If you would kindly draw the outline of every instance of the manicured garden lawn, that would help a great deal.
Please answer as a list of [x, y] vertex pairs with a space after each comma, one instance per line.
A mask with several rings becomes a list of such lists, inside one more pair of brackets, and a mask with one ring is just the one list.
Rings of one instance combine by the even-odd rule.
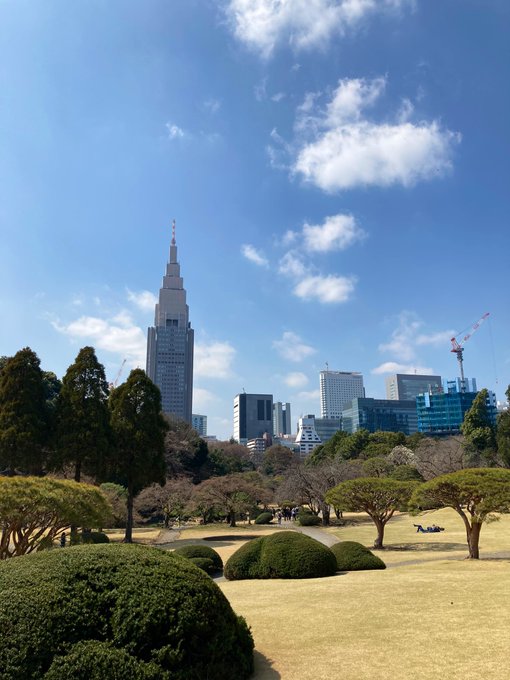
[[[255, 680], [309, 680], [475, 680], [506, 680], [510, 675], [508, 643], [510, 636], [510, 516], [483, 527], [481, 537], [481, 561], [463, 560], [467, 553], [462, 522], [452, 511], [444, 510], [418, 519], [403, 515], [390, 522], [387, 528], [386, 542], [390, 549], [378, 553], [389, 566], [385, 571], [353, 572], [322, 579], [219, 582], [236, 613], [244, 615], [252, 629], [257, 653]], [[375, 536], [373, 524], [364, 522], [359, 525], [328, 529], [342, 540], [357, 540], [370, 547]], [[412, 523], [445, 525], [446, 531], [439, 534], [416, 534]], [[225, 558], [243, 541], [209, 542]], [[482, 559], [494, 553], [503, 554], [501, 559]], [[200, 537], [204, 539], [205, 527], [200, 529]], [[224, 526], [221, 531], [225, 536], [230, 531]]]

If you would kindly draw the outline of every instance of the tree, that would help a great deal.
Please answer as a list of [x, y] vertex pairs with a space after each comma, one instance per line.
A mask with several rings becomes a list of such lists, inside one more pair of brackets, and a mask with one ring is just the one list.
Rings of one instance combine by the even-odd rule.
[[175, 479], [167, 480], [164, 486], [160, 486], [156, 484], [146, 488], [136, 497], [135, 503], [137, 511], [144, 517], [148, 517], [156, 515], [163, 516], [164, 524], [168, 528], [171, 518], [183, 517], [190, 500], [194, 487], [190, 479], [185, 477], [180, 477]]
[[425, 480], [431, 479], [440, 475], [475, 466], [475, 462], [465, 444], [464, 436], [451, 436], [450, 437], [438, 438], [425, 437], [421, 440], [414, 452], [414, 462], [410, 463], [416, 467]]
[[416, 484], [412, 482], [403, 482], [391, 479], [374, 477], [376, 478], [361, 478], [342, 482], [328, 492], [326, 496], [326, 501], [346, 511], [357, 512], [366, 512], [375, 524], [377, 531], [377, 537], [374, 543], [374, 548], [383, 549], [384, 530], [386, 525], [396, 511], [403, 508], [408, 502]]
[[209, 453], [207, 444], [192, 427], [189, 423], [177, 418], [166, 416], [168, 428], [165, 440], [165, 459], [168, 476], [174, 477], [183, 475], [192, 477], [194, 483], [198, 483], [209, 475], [206, 469]]
[[470, 409], [466, 413], [461, 428], [468, 444], [480, 455], [487, 461], [493, 461], [496, 449], [496, 429], [494, 424], [491, 419], [487, 406], [488, 393], [488, 389], [482, 389], [475, 398]]
[[111, 423], [114, 443], [113, 472], [117, 478], [127, 489], [127, 514], [126, 529], [124, 542], [132, 543], [133, 511], [133, 499], [142, 489], [154, 482], [165, 484], [165, 460], [164, 456], [165, 436], [168, 425], [161, 412], [161, 395], [159, 390], [140, 368], [131, 371], [128, 379], [111, 393], [109, 403], [111, 415]]
[[63, 532], [74, 526], [92, 528], [105, 526], [111, 516], [111, 508], [106, 498], [97, 487], [68, 480], [59, 480], [48, 478], [26, 477], [0, 477], [0, 560], [22, 555], [51, 546], [53, 541]]
[[395, 466], [384, 457], [382, 456], [376, 456], [364, 461], [362, 465], [364, 476], [371, 477], [388, 477], [394, 469]]
[[35, 474], [42, 474], [44, 455], [49, 433], [48, 422], [48, 411], [45, 398], [42, 372], [40, 368], [40, 360], [32, 350], [28, 347], [19, 351], [11, 358], [6, 361], [0, 375], [0, 468], [7, 470], [8, 475], [13, 475], [18, 470]]
[[259, 503], [264, 502], [267, 492], [259, 486], [243, 478], [242, 474], [233, 474], [225, 476], [213, 478], [205, 481], [200, 485], [202, 495], [208, 497], [214, 508], [227, 516], [231, 527], [235, 527], [237, 514], [248, 511], [255, 505]]
[[297, 456], [292, 452], [290, 448], [276, 444], [269, 447], [264, 453], [262, 458], [261, 471], [265, 474], [271, 476], [279, 475], [283, 473], [287, 470], [294, 464], [298, 462]]
[[470, 559], [479, 559], [479, 538], [483, 523], [487, 523], [499, 519], [495, 513], [510, 513], [510, 470], [504, 469], [482, 468], [473, 468], [446, 474], [431, 480], [417, 487], [414, 492], [410, 504], [417, 510], [435, 509], [445, 507], [451, 507], [460, 515], [465, 527]]
[[94, 348], [87, 346], [79, 351], [75, 361], [68, 369], [63, 379], [57, 407], [56, 449], [57, 457], [55, 464], [58, 468], [71, 463], [74, 467], [74, 480], [80, 482], [82, 470], [97, 478], [104, 465], [111, 442], [108, 403], [109, 390], [103, 365], [98, 362]]
[[220, 476], [240, 472], [254, 470], [254, 465], [250, 458], [250, 453], [247, 447], [231, 441], [213, 441], [208, 444], [209, 452], [206, 466], [209, 476]]
[[[498, 416], [497, 427], [497, 441], [498, 453], [505, 466], [510, 467], [510, 408], [509, 408]], [[510, 403], [510, 385], [506, 392], [507, 399]]]

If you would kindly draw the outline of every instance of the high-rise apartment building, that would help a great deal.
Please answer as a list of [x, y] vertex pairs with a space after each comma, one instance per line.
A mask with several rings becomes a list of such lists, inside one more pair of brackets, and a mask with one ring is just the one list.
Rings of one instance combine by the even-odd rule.
[[192, 414], [192, 418], [191, 423], [194, 430], [202, 437], [207, 437], [207, 416], [198, 414]]
[[233, 436], [240, 444], [246, 444], [248, 440], [263, 437], [265, 433], [271, 436], [273, 435], [273, 395], [269, 394], [249, 394], [243, 393], [235, 396], [234, 401], [234, 429]]
[[175, 222], [174, 220], [170, 249], [169, 260], [159, 293], [159, 300], [155, 307], [155, 319], [154, 326], [148, 329], [146, 373], [161, 390], [163, 412], [177, 417], [191, 424], [192, 408], [193, 360], [194, 332], [189, 321], [189, 309], [186, 303], [186, 293], [180, 273], [180, 266], [177, 260], [177, 249], [175, 237]]
[[292, 434], [291, 407], [290, 403], [275, 402], [273, 405], [273, 434], [276, 436]]
[[358, 397], [362, 398], [365, 394], [362, 374], [358, 372], [347, 372], [326, 370], [320, 372], [320, 389], [321, 411], [321, 418], [341, 418], [343, 409], [346, 404], [353, 399]]
[[426, 392], [432, 392], [436, 393], [440, 392], [442, 387], [441, 376], [433, 375], [403, 374], [394, 374], [386, 377], [386, 396], [388, 400], [414, 400], [418, 394], [422, 394]]

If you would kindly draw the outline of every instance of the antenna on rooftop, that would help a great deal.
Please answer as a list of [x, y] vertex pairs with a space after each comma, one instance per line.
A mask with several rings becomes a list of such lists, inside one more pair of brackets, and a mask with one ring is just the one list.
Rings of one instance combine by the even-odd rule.
[[171, 244], [174, 245], [176, 244], [175, 234], [176, 230], [176, 223], [175, 219], [173, 219], [172, 224], [172, 239]]

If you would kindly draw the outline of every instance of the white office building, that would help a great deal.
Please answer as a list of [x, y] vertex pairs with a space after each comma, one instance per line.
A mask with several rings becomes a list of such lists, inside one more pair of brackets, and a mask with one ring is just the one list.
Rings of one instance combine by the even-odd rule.
[[353, 399], [358, 398], [363, 398], [365, 394], [362, 374], [358, 372], [349, 372], [325, 370], [320, 372], [320, 388], [321, 410], [321, 418], [333, 418], [337, 419], [341, 418], [344, 406]]
[[303, 458], [309, 455], [313, 450], [316, 447], [322, 443], [320, 438], [315, 429], [315, 419], [313, 415], [299, 417], [298, 424], [298, 433], [295, 442], [299, 447], [299, 455]]

